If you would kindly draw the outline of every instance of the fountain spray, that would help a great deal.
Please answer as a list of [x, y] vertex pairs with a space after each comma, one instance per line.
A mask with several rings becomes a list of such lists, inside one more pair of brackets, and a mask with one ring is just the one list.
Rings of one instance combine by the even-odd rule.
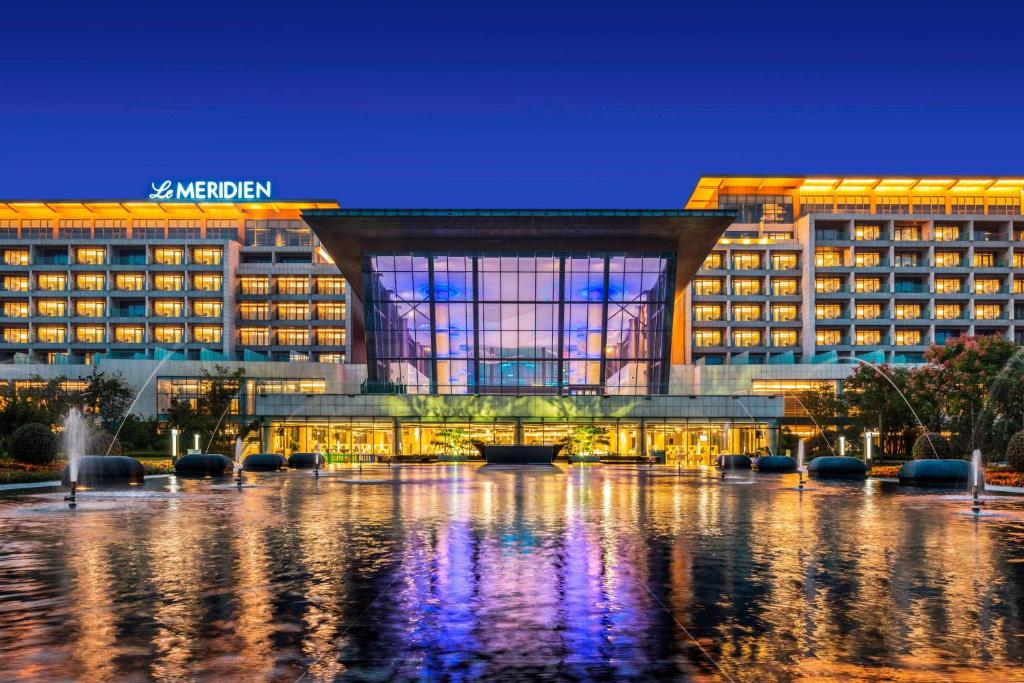
[[319, 477], [320, 464], [322, 456], [322, 450], [318, 441], [314, 450], [314, 477], [317, 478]]
[[797, 448], [798, 455], [797, 459], [798, 465], [797, 469], [798, 473], [798, 490], [802, 493], [804, 489], [804, 480], [803, 476], [804, 472], [804, 460], [805, 444], [802, 438], [798, 443], [798, 450]]
[[971, 509], [975, 516], [980, 514], [982, 503], [979, 496], [980, 488], [983, 483], [982, 456], [980, 449], [975, 449], [972, 454], [972, 507]]
[[242, 473], [241, 454], [243, 448], [241, 438], [236, 438], [235, 447], [235, 467], [236, 471], [235, 482], [238, 489], [241, 490], [242, 486]]
[[72, 408], [64, 419], [62, 440], [65, 453], [68, 459], [68, 465], [70, 488], [69, 495], [64, 497], [70, 509], [75, 509], [77, 505], [77, 482], [79, 471], [80, 459], [84, 453], [86, 445], [89, 439], [89, 428], [81, 412], [76, 408]]

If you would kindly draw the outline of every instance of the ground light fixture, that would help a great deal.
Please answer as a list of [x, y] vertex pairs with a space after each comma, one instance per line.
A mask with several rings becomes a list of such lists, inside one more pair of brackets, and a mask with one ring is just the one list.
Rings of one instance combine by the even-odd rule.
[[172, 464], [176, 463], [178, 456], [178, 441], [179, 431], [175, 428], [171, 428], [171, 452]]

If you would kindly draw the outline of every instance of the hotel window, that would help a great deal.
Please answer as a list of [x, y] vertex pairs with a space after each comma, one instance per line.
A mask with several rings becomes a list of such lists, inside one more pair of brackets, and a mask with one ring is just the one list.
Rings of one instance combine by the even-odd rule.
[[75, 341], [81, 343], [105, 343], [105, 328], [101, 325], [75, 325]]
[[316, 335], [317, 344], [323, 346], [343, 346], [345, 343], [345, 330], [342, 328], [320, 328], [315, 331]]
[[994, 252], [986, 251], [975, 251], [973, 261], [973, 266], [978, 267], [995, 267], [997, 264], [996, 254]]
[[154, 289], [158, 291], [181, 291], [184, 287], [184, 276], [181, 274], [168, 274], [162, 273], [154, 275], [153, 280]]
[[100, 248], [92, 247], [80, 247], [75, 250], [75, 256], [77, 264], [97, 265], [101, 265], [105, 263], [106, 259], [106, 249], [101, 247]]
[[229, 219], [208, 219], [206, 226], [206, 239], [226, 239], [238, 241], [238, 235], [237, 222]]
[[811, 214], [828, 213], [833, 213], [834, 203], [834, 198], [830, 195], [800, 195], [800, 214], [803, 216]]
[[778, 322], [790, 322], [798, 320], [798, 308], [796, 305], [786, 304], [773, 304], [771, 308], [772, 314], [772, 320]]
[[195, 248], [192, 252], [192, 263], [202, 265], [218, 265], [222, 264], [223, 252], [221, 248], [203, 247], [205, 248]]
[[345, 320], [345, 305], [342, 303], [328, 302], [320, 302], [316, 304], [316, 317], [320, 320]]
[[951, 214], [984, 214], [984, 198], [980, 196], [970, 196], [954, 195], [950, 201]]
[[76, 275], [75, 284], [77, 290], [92, 291], [100, 291], [105, 289], [106, 283], [105, 275], [102, 273], [80, 273]]
[[873, 346], [881, 344], [882, 340], [882, 334], [880, 330], [874, 329], [862, 330], [858, 329], [855, 333], [855, 344], [859, 346]]
[[278, 328], [276, 331], [276, 343], [279, 345], [309, 345], [309, 330], [301, 328]]
[[246, 220], [244, 230], [245, 244], [249, 246], [311, 247], [313, 241], [310, 229], [301, 220]]
[[37, 275], [37, 289], [47, 291], [62, 291], [67, 289], [67, 275], [62, 273], [42, 273]]
[[240, 277], [240, 289], [242, 294], [253, 295], [268, 295], [270, 291], [269, 277]]
[[182, 342], [184, 338], [184, 330], [183, 326], [175, 325], [158, 325], [153, 327], [153, 339], [156, 343], [173, 344], [178, 344]]
[[161, 239], [165, 238], [165, 226], [163, 220], [149, 219], [144, 219], [140, 220], [134, 220], [132, 224], [132, 235], [133, 239]]
[[798, 334], [796, 330], [787, 330], [789, 329], [779, 330], [771, 330], [771, 342], [773, 347], [794, 347], [798, 345]]
[[18, 235], [18, 221], [15, 219], [0, 219], [0, 239], [17, 239]]
[[153, 263], [157, 265], [181, 265], [184, 260], [184, 249], [177, 247], [162, 247], [153, 249]]
[[912, 210], [914, 214], [945, 214], [946, 210], [945, 199], [941, 196], [922, 196], [922, 197], [912, 197]]
[[256, 385], [256, 391], [258, 395], [303, 394], [326, 394], [326, 381], [314, 379], [259, 379]]
[[5, 343], [18, 344], [27, 344], [29, 341], [29, 332], [28, 328], [4, 328], [3, 333], [3, 339]]
[[935, 293], [958, 293], [962, 291], [962, 280], [958, 278], [936, 278], [935, 283]]
[[244, 302], [239, 305], [239, 315], [242, 320], [270, 320], [270, 304], [266, 302]]
[[1001, 282], [999, 279], [991, 278], [975, 278], [974, 294], [995, 294], [1000, 292]]
[[921, 304], [913, 303], [896, 303], [893, 308], [894, 312], [894, 318], [899, 320], [916, 319], [920, 318], [922, 309]]
[[316, 278], [317, 293], [322, 294], [344, 294], [344, 278], [321, 276]]
[[36, 327], [36, 338], [39, 343], [65, 343], [67, 331], [64, 325], [44, 325]]
[[694, 320], [699, 321], [722, 321], [722, 306], [715, 304], [697, 304], [693, 306], [693, 312]]
[[703, 278], [701, 279], [695, 279], [693, 285], [695, 294], [700, 295], [717, 295], [722, 293], [722, 279], [713, 279]]
[[734, 330], [732, 334], [733, 346], [738, 347], [743, 347], [760, 346], [762, 338], [761, 331], [757, 330], [742, 329], [738, 330]]
[[945, 252], [935, 251], [935, 263], [936, 267], [948, 268], [949, 267], [959, 267], [961, 264], [962, 255], [958, 252]]
[[168, 239], [200, 239], [201, 235], [201, 221], [197, 219], [171, 219], [168, 223]]
[[144, 342], [144, 328], [141, 326], [115, 326], [113, 331], [114, 333], [114, 341], [119, 343], [132, 344], [140, 344]]
[[721, 269], [723, 262], [723, 253], [716, 251], [714, 251], [706, 257], [702, 267], [706, 269]]
[[202, 300], [192, 300], [192, 311], [194, 316], [199, 317], [209, 317], [213, 318], [220, 317], [222, 313], [222, 302], [217, 300], [212, 300], [202, 299]]
[[3, 315], [6, 317], [29, 317], [29, 305], [27, 301], [8, 301], [3, 303]]
[[193, 325], [191, 338], [193, 342], [210, 344], [222, 342], [222, 327], [219, 325]]
[[217, 274], [194, 274], [192, 278], [193, 289], [199, 291], [220, 291], [222, 287], [222, 283], [223, 279], [221, 275]]
[[843, 195], [837, 196], [837, 213], [870, 213], [870, 200], [869, 196]]
[[919, 241], [921, 238], [921, 228], [918, 224], [910, 223], [896, 223], [894, 228], [893, 237], [894, 241]]
[[735, 321], [744, 322], [762, 320], [762, 310], [760, 305], [738, 304], [732, 305], [732, 319]]
[[1024, 253], [1020, 252], [1013, 253], [1012, 263], [1014, 268], [1024, 268]]
[[58, 239], [91, 239], [92, 235], [91, 224], [90, 220], [76, 219], [60, 219], [58, 229]]
[[896, 252], [894, 256], [894, 265], [898, 267], [919, 267], [921, 264], [920, 254], [916, 252]]
[[761, 268], [761, 254], [754, 252], [734, 252], [732, 256], [733, 266], [734, 270], [755, 270]]
[[950, 303], [948, 304], [935, 304], [935, 318], [943, 320], [960, 319], [962, 309], [960, 304]]
[[270, 333], [268, 328], [239, 328], [239, 334], [240, 344], [251, 346], [268, 346], [270, 342]]
[[179, 299], [155, 299], [151, 301], [152, 313], [155, 317], [181, 317], [183, 313], [183, 301]]
[[748, 224], [763, 223], [791, 223], [793, 218], [792, 205], [792, 197], [788, 195], [741, 194], [723, 193], [718, 196], [717, 208], [737, 211], [736, 223]]
[[922, 336], [921, 330], [897, 328], [895, 332], [895, 345], [900, 346], [904, 346], [917, 345], [921, 344]]
[[11, 250], [9, 249], [4, 251], [4, 265], [21, 266], [25, 266], [29, 265], [30, 255], [28, 250]]
[[815, 265], [818, 267], [842, 267], [845, 263], [845, 255], [843, 249], [833, 248], [819, 248], [815, 248]]
[[309, 304], [280, 303], [277, 307], [277, 318], [283, 320], [309, 320]]
[[772, 263], [772, 268], [776, 270], [790, 270], [798, 268], [798, 255], [794, 253], [773, 253], [771, 257]]
[[817, 278], [815, 281], [815, 289], [817, 293], [834, 293], [842, 291], [842, 280], [839, 278]]
[[282, 276], [276, 278], [277, 288], [278, 293], [289, 295], [309, 294], [309, 281], [307, 277], [290, 277]]
[[340, 353], [318, 353], [318, 362], [323, 363], [343, 363], [343, 355]]
[[860, 267], [877, 267], [881, 265], [881, 252], [873, 251], [867, 252], [857, 251], [855, 255], [855, 266]]
[[883, 214], [908, 214], [910, 206], [909, 197], [903, 196], [876, 196], [876, 213]]
[[881, 282], [880, 278], [862, 277], [856, 277], [854, 289], [858, 293], [876, 293], [881, 291]]
[[53, 226], [51, 221], [44, 219], [27, 219], [22, 221], [21, 234], [21, 239], [53, 239]]
[[961, 228], [957, 225], [936, 225], [934, 229], [935, 241], [939, 242], [956, 241], [961, 240]]
[[743, 278], [734, 278], [732, 282], [733, 290], [733, 294], [742, 296], [759, 295], [761, 292], [761, 280], [757, 279]]
[[820, 329], [815, 331], [815, 342], [817, 346], [834, 346], [842, 343], [842, 338], [841, 331], [836, 329]]
[[720, 330], [706, 330], [696, 329], [694, 332], [694, 345], [697, 347], [708, 347], [721, 346], [722, 334]]
[[1013, 293], [1019, 294], [1024, 293], [1024, 278], [1020, 277], [1015, 277], [1013, 284]]
[[101, 299], [100, 300], [92, 299], [75, 300], [75, 315], [82, 317], [104, 317], [105, 313], [105, 301]]
[[864, 241], [879, 240], [881, 232], [880, 225], [876, 224], [858, 224], [855, 225], [854, 232], [854, 240], [859, 241]]
[[815, 317], [819, 320], [828, 320], [837, 319], [842, 317], [842, 307], [838, 304], [817, 304], [815, 307]]
[[1021, 208], [1020, 197], [989, 197], [988, 202], [988, 215], [1021, 215]]
[[771, 282], [772, 292], [774, 296], [795, 296], [799, 294], [799, 287], [798, 280], [790, 278], [772, 278]]
[[857, 304], [855, 307], [855, 319], [877, 319], [882, 317], [882, 309], [880, 304]]
[[140, 273], [117, 273], [115, 276], [115, 288], [120, 291], [140, 291], [144, 289], [145, 285], [145, 276]]
[[67, 303], [65, 300], [36, 300], [36, 307], [37, 315], [44, 317], [62, 317], [66, 315]]
[[94, 227], [94, 238], [99, 239], [127, 239], [127, 222], [122, 219], [96, 219]]
[[29, 291], [29, 280], [28, 276], [5, 276], [3, 280], [5, 291]]

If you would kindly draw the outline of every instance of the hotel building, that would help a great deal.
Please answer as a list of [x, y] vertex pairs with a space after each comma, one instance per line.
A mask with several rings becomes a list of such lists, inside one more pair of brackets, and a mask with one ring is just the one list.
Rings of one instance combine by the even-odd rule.
[[251, 448], [288, 452], [322, 445], [329, 451], [360, 455], [434, 453], [438, 429], [460, 427], [476, 440], [503, 443], [549, 443], [583, 422], [608, 428], [607, 452], [705, 462], [719, 452], [749, 451], [777, 442], [781, 425], [808, 432], [791, 394], [823, 384], [838, 388], [858, 361], [919, 363], [926, 346], [962, 334], [997, 334], [1024, 342], [1024, 224], [1021, 179], [740, 177], [702, 176], [682, 210], [347, 210], [333, 201], [185, 202], [163, 201], [0, 201], [0, 362], [0, 377], [17, 384], [60, 375], [79, 383], [95, 368], [118, 373], [143, 390], [136, 411], [163, 416], [174, 398], [189, 400], [202, 391], [201, 370], [215, 364], [247, 372], [232, 422], [261, 425], [249, 438]]

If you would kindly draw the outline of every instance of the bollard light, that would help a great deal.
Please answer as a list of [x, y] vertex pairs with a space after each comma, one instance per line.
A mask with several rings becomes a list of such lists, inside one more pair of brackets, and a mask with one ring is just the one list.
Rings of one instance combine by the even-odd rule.
[[178, 455], [178, 440], [179, 432], [177, 428], [172, 428], [171, 430], [172, 444], [171, 442], [172, 459], [172, 463], [177, 461]]
[[839, 456], [845, 456], [846, 441], [845, 436], [839, 436]]
[[873, 443], [872, 438], [872, 432], [866, 432], [864, 436], [865, 438], [865, 459], [866, 463], [870, 468], [870, 464], [872, 457], [872, 447]]
[[194, 449], [197, 451], [201, 450], [200, 449], [200, 436], [198, 433], [194, 434]]

